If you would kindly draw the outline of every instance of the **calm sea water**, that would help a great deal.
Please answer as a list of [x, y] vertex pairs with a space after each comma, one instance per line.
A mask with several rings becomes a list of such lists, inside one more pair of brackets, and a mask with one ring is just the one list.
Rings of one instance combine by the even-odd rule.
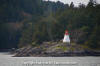
[[2, 52], [1, 54], [0, 52], [0, 66], [100, 66], [100, 57], [91, 57], [93, 56], [89, 57], [11, 57], [14, 56], [6, 52]]

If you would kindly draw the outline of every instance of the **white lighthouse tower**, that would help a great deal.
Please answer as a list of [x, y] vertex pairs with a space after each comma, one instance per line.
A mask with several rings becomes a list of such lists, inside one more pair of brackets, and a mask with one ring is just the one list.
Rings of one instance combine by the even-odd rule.
[[68, 30], [66, 30], [65, 33], [63, 41], [65, 43], [70, 43], [70, 40]]

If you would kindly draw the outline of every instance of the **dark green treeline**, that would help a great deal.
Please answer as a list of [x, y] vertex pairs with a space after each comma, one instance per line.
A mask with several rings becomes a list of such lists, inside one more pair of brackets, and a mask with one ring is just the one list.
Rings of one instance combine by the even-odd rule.
[[0, 0], [0, 46], [1, 50], [3, 48], [21, 47], [29, 45], [36, 46], [34, 45], [38, 45], [45, 41], [59, 41], [63, 39], [64, 33], [64, 32], [66, 29], [69, 30], [71, 41], [72, 42], [74, 42], [78, 44], [86, 45], [88, 47], [92, 48], [96, 48], [98, 49], [100, 45], [100, 35], [99, 37], [100, 29], [100, 24], [99, 26], [100, 18], [100, 4], [97, 4], [95, 1], [91, 0], [90, 1], [86, 7], [84, 4], [80, 4], [79, 7], [74, 7], [74, 5], [72, 2], [70, 5], [66, 4], [64, 4], [58, 1], [59, 2], [52, 2], [48, 1], [48, 2], [40, 0]]

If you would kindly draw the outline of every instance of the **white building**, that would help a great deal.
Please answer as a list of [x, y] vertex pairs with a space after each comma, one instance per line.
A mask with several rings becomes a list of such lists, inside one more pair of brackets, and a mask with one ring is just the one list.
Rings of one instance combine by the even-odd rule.
[[65, 43], [70, 43], [70, 39], [69, 34], [67, 29], [65, 32], [65, 33], [63, 41]]

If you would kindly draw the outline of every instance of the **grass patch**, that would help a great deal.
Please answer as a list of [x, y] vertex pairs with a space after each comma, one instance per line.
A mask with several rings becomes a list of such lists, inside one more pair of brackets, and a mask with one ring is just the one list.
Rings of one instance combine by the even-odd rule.
[[57, 46], [56, 49], [63, 49], [61, 50], [66, 51], [68, 48], [65, 46]]

